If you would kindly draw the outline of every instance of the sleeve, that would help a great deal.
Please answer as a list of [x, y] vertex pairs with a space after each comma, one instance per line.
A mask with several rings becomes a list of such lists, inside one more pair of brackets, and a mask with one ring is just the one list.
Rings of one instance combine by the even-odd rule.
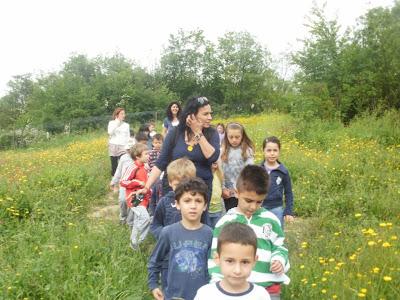
[[167, 129], [168, 129], [169, 125], [168, 122], [168, 118], [165, 118], [163, 122], [163, 127]]
[[210, 299], [210, 295], [207, 296], [207, 286], [209, 285], [204, 285], [206, 286], [203, 286], [198, 290], [194, 299], [195, 300], [208, 300]]
[[211, 246], [208, 262], [208, 270], [210, 277], [210, 283], [216, 282], [221, 280], [224, 277], [221, 273], [220, 267], [214, 262], [215, 253], [217, 252], [217, 241], [220, 234], [222, 227], [228, 222], [228, 218], [222, 217], [217, 223], [213, 231], [213, 234]]
[[120, 183], [121, 186], [130, 189], [134, 189], [144, 187], [138, 182], [136, 181], [132, 181], [136, 178], [137, 168], [138, 167], [133, 167], [135, 168], [132, 168], [130, 173], [128, 177], [121, 180]]
[[215, 130], [214, 130], [210, 140], [209, 142], [213, 147], [215, 150], [213, 154], [207, 159], [210, 164], [211, 164], [217, 161], [220, 155], [220, 144], [218, 132]]
[[118, 184], [122, 176], [122, 165], [125, 161], [121, 156], [121, 159], [119, 160], [117, 168], [113, 177], [110, 184], [113, 185], [114, 185]]
[[161, 198], [155, 209], [153, 220], [150, 226], [150, 230], [156, 239], [158, 239], [162, 230], [164, 226], [163, 220], [164, 220], [165, 213], [164, 198]]
[[284, 245], [284, 234], [279, 222], [275, 221], [271, 221], [272, 227], [274, 234], [275, 235], [271, 236], [270, 240], [272, 244], [271, 255], [271, 261], [276, 260], [280, 261], [284, 268], [285, 273], [289, 270], [290, 266], [288, 254], [288, 250]]
[[284, 184], [285, 206], [285, 207], [283, 215], [293, 215], [293, 205], [294, 201], [293, 198], [293, 194], [291, 180], [289, 173], [284, 177], [283, 184]]
[[114, 134], [114, 132], [122, 123], [123, 122], [119, 122], [115, 120], [108, 122], [108, 133], [110, 136]]
[[253, 165], [254, 163], [254, 153], [252, 149], [250, 147], [247, 152], [248, 152], [248, 157], [245, 162], [245, 164], [244, 162], [245, 166], [249, 165]]
[[180, 133], [176, 133], [177, 128], [176, 127], [172, 130], [169, 130], [165, 139], [163, 143], [163, 146], [159, 157], [155, 163], [155, 166], [162, 171], [164, 171], [170, 161], [170, 153], [172, 153], [173, 149], [174, 146], [175, 148], [175, 135]]
[[169, 251], [169, 240], [168, 227], [166, 227], [161, 231], [160, 236], [150, 257], [148, 263], [148, 285], [150, 290], [153, 290], [158, 287], [158, 278], [159, 280], [162, 265], [162, 261]]

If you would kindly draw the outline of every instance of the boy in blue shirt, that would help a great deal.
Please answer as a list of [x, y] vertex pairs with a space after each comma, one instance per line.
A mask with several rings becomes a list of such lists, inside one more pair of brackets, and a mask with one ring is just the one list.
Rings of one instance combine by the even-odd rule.
[[[163, 299], [168, 300], [175, 298], [182, 298], [188, 300], [194, 299], [195, 294], [200, 287], [208, 283], [207, 260], [212, 238], [212, 231], [210, 227], [201, 223], [200, 221], [202, 213], [207, 209], [207, 186], [204, 181], [198, 178], [193, 178], [184, 181], [178, 185], [175, 191], [176, 207], [181, 213], [182, 221], [170, 225], [163, 228], [160, 234], [156, 245], [149, 259], [148, 267], [149, 279], [149, 287], [155, 299], [159, 300]], [[168, 286], [162, 291], [158, 286], [158, 274], [160, 273], [162, 263], [166, 255], [168, 255]]]
[[169, 192], [159, 200], [155, 209], [152, 223], [150, 226], [150, 230], [157, 240], [163, 227], [181, 221], [181, 214], [177, 209], [175, 203], [175, 190], [179, 183], [185, 179], [194, 178], [196, 177], [196, 169], [194, 164], [189, 159], [185, 158], [180, 158], [170, 163], [167, 168], [167, 175], [169, 184], [172, 189], [173, 190]]

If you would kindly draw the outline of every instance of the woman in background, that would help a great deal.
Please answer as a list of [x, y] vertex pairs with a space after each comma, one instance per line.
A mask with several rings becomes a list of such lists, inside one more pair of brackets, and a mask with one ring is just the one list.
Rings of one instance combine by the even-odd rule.
[[173, 127], [178, 126], [179, 122], [179, 118], [181, 111], [182, 110], [180, 104], [176, 101], [172, 101], [168, 106], [166, 111], [167, 115], [168, 116], [164, 119], [163, 126], [163, 134], [165, 137], [168, 131], [171, 127]]
[[116, 108], [112, 115], [112, 120], [108, 124], [108, 128], [109, 142], [108, 146], [109, 150], [109, 154], [111, 161], [111, 176], [114, 176], [115, 172], [117, 168], [119, 159], [121, 155], [122, 155], [126, 152], [125, 148], [129, 140], [130, 136], [130, 131], [129, 124], [124, 121], [126, 115], [124, 108]]

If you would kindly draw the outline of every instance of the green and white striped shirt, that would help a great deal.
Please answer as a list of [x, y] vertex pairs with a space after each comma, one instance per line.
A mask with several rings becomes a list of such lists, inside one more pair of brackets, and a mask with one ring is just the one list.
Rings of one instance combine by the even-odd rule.
[[213, 237], [210, 255], [208, 262], [208, 268], [212, 283], [221, 280], [223, 276], [220, 271], [220, 268], [215, 263], [213, 259], [217, 248], [217, 240], [223, 226], [229, 223], [236, 222], [246, 224], [252, 228], [256, 234], [257, 238], [257, 251], [258, 259], [248, 279], [248, 281], [264, 287], [267, 287], [275, 283], [283, 283], [288, 284], [290, 281], [289, 277], [284, 274], [278, 275], [270, 271], [271, 262], [277, 260], [281, 262], [284, 267], [285, 274], [290, 267], [288, 256], [288, 251], [284, 246], [284, 234], [281, 228], [279, 220], [275, 215], [264, 208], [260, 208], [253, 214], [251, 218], [247, 218], [244, 214], [240, 213], [237, 208], [232, 208], [219, 220], [213, 232]]

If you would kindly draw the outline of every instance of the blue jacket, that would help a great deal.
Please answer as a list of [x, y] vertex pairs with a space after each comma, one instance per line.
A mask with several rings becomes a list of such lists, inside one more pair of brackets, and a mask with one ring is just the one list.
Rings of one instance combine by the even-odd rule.
[[[269, 187], [267, 196], [263, 202], [263, 207], [267, 209], [271, 209], [276, 207], [283, 206], [283, 195], [285, 195], [285, 207], [283, 215], [293, 215], [293, 195], [291, 181], [289, 172], [283, 164], [279, 162], [279, 167], [271, 171], [269, 175]], [[261, 165], [267, 173], [267, 171], [263, 161]]]
[[177, 222], [181, 221], [181, 215], [180, 211], [176, 208], [175, 203], [175, 192], [171, 191], [164, 196], [160, 199], [157, 205], [155, 210], [152, 224], [150, 226], [150, 230], [157, 240], [163, 227], [173, 224]]

